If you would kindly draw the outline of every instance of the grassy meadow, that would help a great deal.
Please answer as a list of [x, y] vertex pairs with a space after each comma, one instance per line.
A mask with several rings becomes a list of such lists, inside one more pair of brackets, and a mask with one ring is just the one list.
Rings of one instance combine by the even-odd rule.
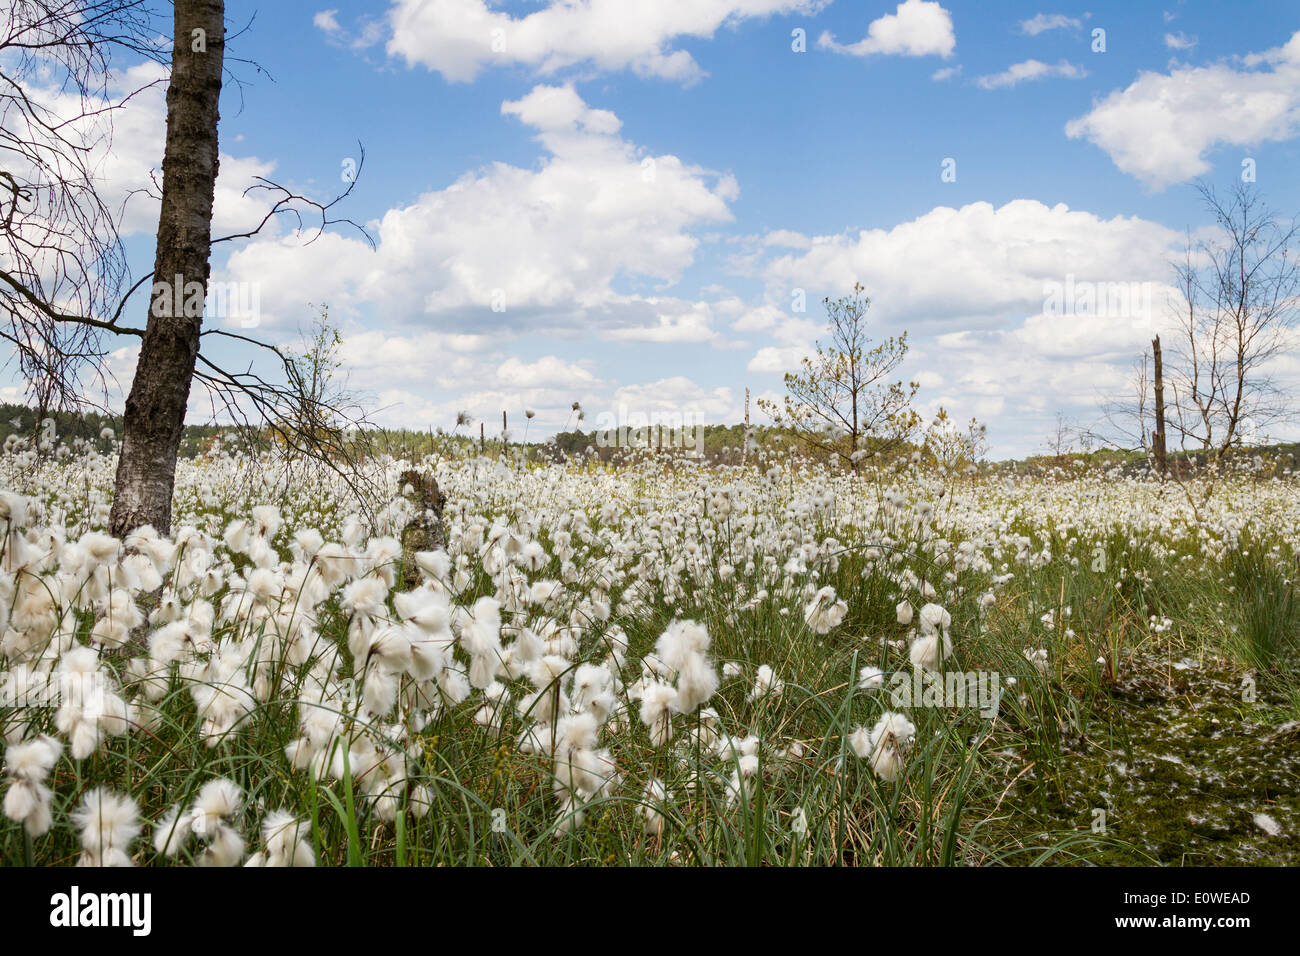
[[[330, 471], [215, 448], [180, 464], [173, 536], [139, 532], [120, 542], [104, 533], [115, 459], [109, 439], [78, 442], [59, 456], [41, 456], [12, 438], [0, 466], [4, 537], [0, 723], [5, 771], [0, 863], [25, 864], [468, 866], [1295, 864], [1300, 858], [1300, 702], [1295, 583], [1300, 500], [1294, 476], [1256, 466], [1182, 484], [1082, 463], [1027, 476], [911, 458], [846, 473], [781, 453], [755, 453], [744, 465], [697, 464], [642, 454], [620, 462], [525, 463], [464, 454], [369, 461], [365, 497]], [[434, 475], [445, 498], [445, 547], [415, 552], [401, 544], [411, 522], [428, 521], [404, 473]]]

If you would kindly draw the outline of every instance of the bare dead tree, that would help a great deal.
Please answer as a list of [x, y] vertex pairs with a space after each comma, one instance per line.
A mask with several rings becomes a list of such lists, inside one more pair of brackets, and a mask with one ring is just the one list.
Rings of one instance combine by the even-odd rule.
[[1104, 397], [1100, 403], [1102, 421], [1098, 427], [1086, 429], [1083, 434], [1092, 441], [1105, 446], [1116, 447], [1129, 451], [1151, 452], [1151, 434], [1149, 430], [1148, 411], [1150, 404], [1150, 373], [1149, 354], [1145, 352], [1134, 364], [1130, 373], [1127, 394], [1117, 397]]
[[1152, 341], [1152, 351], [1154, 382], [1154, 400], [1155, 406], [1152, 439], [1152, 446], [1157, 472], [1162, 478], [1168, 474], [1167, 449], [1167, 432], [1163, 370], [1163, 354], [1158, 334]]
[[1178, 321], [1178, 335], [1166, 367], [1168, 427], [1182, 450], [1200, 452], [1208, 466], [1215, 468], [1229, 451], [1254, 443], [1271, 427], [1283, 422], [1293, 410], [1287, 395], [1278, 388], [1269, 366], [1287, 349], [1300, 312], [1300, 272], [1294, 247], [1300, 231], [1296, 218], [1284, 223], [1265, 205], [1252, 185], [1241, 183], [1225, 198], [1203, 183], [1197, 190], [1215, 221], [1215, 234], [1194, 243], [1190, 239], [1176, 271], [1184, 302]]
[[[1216, 475], [1230, 452], [1259, 442], [1269, 429], [1289, 420], [1294, 409], [1288, 395], [1277, 385], [1271, 366], [1288, 348], [1300, 314], [1300, 270], [1294, 248], [1300, 236], [1300, 222], [1281, 219], [1265, 205], [1252, 184], [1239, 184], [1224, 198], [1203, 182], [1196, 189], [1215, 222], [1212, 232], [1197, 240], [1189, 232], [1181, 258], [1172, 265], [1179, 294], [1173, 308], [1173, 333], [1167, 346], [1154, 339], [1152, 353], [1144, 353], [1134, 373], [1130, 395], [1102, 401], [1103, 425], [1094, 435], [1112, 446], [1144, 451], [1155, 460], [1164, 457], [1168, 476], [1183, 484], [1188, 472]], [[1152, 360], [1157, 347], [1161, 349], [1160, 392], [1154, 398], [1163, 409], [1152, 416]], [[1212, 479], [1201, 488], [1197, 507], [1213, 493]]]
[[[1158, 475], [1178, 486], [1197, 515], [1212, 496], [1230, 454], [1267, 440], [1267, 429], [1291, 420], [1293, 405], [1273, 376], [1273, 363], [1289, 348], [1300, 312], [1300, 272], [1294, 247], [1300, 232], [1296, 218], [1284, 222], [1268, 209], [1251, 184], [1239, 184], [1224, 198], [1202, 182], [1197, 191], [1214, 219], [1213, 231], [1195, 241], [1189, 231], [1181, 258], [1172, 265], [1180, 295], [1174, 300], [1172, 345], [1165, 346], [1158, 335], [1151, 344], [1156, 382], [1152, 383], [1145, 352], [1134, 377], [1134, 391], [1129, 397], [1102, 401], [1104, 428], [1095, 434], [1109, 445], [1145, 451]], [[1154, 416], [1147, 414], [1153, 388], [1156, 406]]]
[[20, 371], [41, 411], [77, 405], [79, 376], [84, 370], [99, 371], [105, 351], [103, 333], [117, 330], [114, 308], [131, 279], [118, 232], [121, 210], [113, 211], [97, 187], [97, 165], [112, 143], [114, 114], [147, 87], [120, 90], [120, 76], [110, 69], [115, 54], [160, 60], [151, 8], [141, 0], [10, 0], [0, 12], [0, 338], [10, 343]]
[[1074, 442], [1078, 431], [1065, 416], [1063, 412], [1057, 411], [1053, 429], [1044, 442], [1044, 448], [1052, 454], [1058, 464], [1073, 450]]
[[[140, 0], [18, 0], [0, 17], [0, 152], [0, 305], [4, 310], [0, 337], [10, 342], [39, 409], [88, 404], [81, 375], [88, 370], [106, 387], [103, 361], [118, 335], [141, 339], [143, 348], [128, 408], [112, 527], [120, 532], [145, 521], [168, 530], [172, 479], [191, 380], [207, 388], [215, 419], [267, 428], [284, 447], [355, 477], [358, 443], [339, 440], [345, 429], [320, 427], [328, 419], [364, 426], [364, 412], [306, 381], [298, 358], [268, 342], [216, 328], [202, 329], [202, 307], [175, 309], [176, 302], [203, 302], [188, 289], [206, 290], [213, 183], [217, 173], [217, 102], [224, 77], [241, 84], [225, 67], [224, 3], [188, 1], [175, 3], [172, 50], [157, 46], [153, 12]], [[132, 54], [167, 63], [169, 51], [173, 68], [168, 93], [168, 132], [161, 187], [145, 190], [162, 204], [155, 271], [136, 279], [130, 276], [119, 235], [120, 220], [97, 189], [96, 164], [111, 144], [111, 116], [141, 90], [115, 94], [112, 54]], [[309, 244], [329, 226], [346, 223], [374, 244], [359, 225], [330, 211], [354, 189], [364, 163], [364, 148], [356, 174], [342, 194], [323, 204], [260, 176], [244, 195], [266, 195], [268, 211], [252, 228], [210, 241], [218, 243], [254, 237], [273, 221], [288, 215]], [[204, 353], [201, 346], [208, 335], [239, 340], [253, 347], [272, 369], [232, 368]], [[124, 324], [121, 317], [133, 294], [157, 275], [145, 327]]]

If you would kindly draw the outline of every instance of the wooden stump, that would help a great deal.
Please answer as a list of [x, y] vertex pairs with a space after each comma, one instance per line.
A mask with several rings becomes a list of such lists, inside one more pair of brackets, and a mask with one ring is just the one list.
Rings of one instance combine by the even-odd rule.
[[400, 538], [403, 550], [403, 586], [409, 589], [417, 586], [420, 582], [420, 573], [414, 559], [414, 553], [423, 551], [446, 550], [446, 538], [442, 520], [446, 499], [432, 475], [426, 475], [414, 470], [407, 470], [399, 477], [399, 488], [402, 495], [412, 500], [416, 506], [416, 513], [403, 530]]

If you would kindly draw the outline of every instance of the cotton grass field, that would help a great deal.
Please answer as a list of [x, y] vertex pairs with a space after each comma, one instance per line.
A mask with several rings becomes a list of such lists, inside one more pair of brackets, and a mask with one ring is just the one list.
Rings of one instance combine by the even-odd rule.
[[[1213, 491], [1076, 464], [1031, 477], [973, 468], [952, 472], [919, 454], [854, 474], [759, 450], [741, 467], [643, 455], [610, 465], [585, 457], [547, 466], [456, 454], [368, 461], [369, 498], [319, 466], [220, 450], [179, 463], [173, 537], [140, 530], [121, 542], [105, 533], [117, 448], [108, 436], [43, 454], [11, 438], [0, 461], [3, 795], [0, 864], [244, 866], [1297, 864], [1300, 860], [1300, 698], [1295, 590], [1300, 493], [1295, 477], [1255, 460], [1216, 480]], [[445, 499], [446, 550], [403, 551], [404, 531], [423, 516], [408, 473], [434, 477]]]

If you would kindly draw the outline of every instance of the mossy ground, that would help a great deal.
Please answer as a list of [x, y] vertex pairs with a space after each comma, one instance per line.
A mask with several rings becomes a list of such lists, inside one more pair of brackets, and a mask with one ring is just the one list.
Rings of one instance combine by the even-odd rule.
[[[1109, 706], [1094, 715], [1093, 731], [1062, 737], [1062, 758], [1049, 773], [1026, 772], [1016, 790], [1024, 810], [1043, 827], [1075, 826], [1091, 830], [1103, 809], [1106, 839], [1095, 863], [1119, 865], [1297, 865], [1300, 861], [1300, 724], [1274, 720], [1287, 699], [1276, 685], [1259, 690], [1250, 701], [1246, 670], [1218, 656], [1165, 661], [1148, 657], [1130, 662], [1136, 676], [1112, 686]], [[1280, 826], [1280, 834], [1272, 837], [1254, 821], [1257, 814], [1266, 814]]]

